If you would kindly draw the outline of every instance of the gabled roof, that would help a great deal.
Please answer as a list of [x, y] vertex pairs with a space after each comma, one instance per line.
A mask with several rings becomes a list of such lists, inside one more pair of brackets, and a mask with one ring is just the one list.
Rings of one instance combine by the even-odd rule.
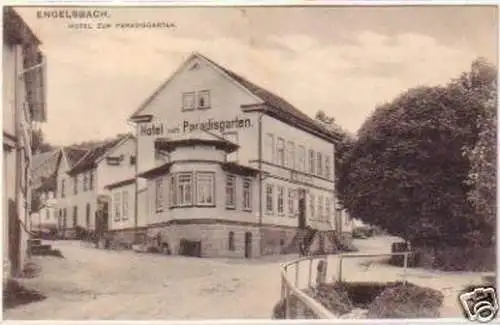
[[133, 136], [130, 134], [123, 134], [125, 135], [120, 135], [114, 139], [106, 140], [96, 145], [95, 147], [88, 149], [81, 159], [80, 158], [76, 164], [68, 171], [68, 174], [76, 174], [93, 168], [96, 166], [96, 162], [110, 150], [119, 144], [126, 139]]
[[56, 174], [60, 159], [61, 153], [61, 149], [57, 149], [45, 153], [33, 155], [32, 159], [31, 170], [32, 184], [35, 189], [41, 188], [45, 190], [51, 190], [55, 189], [55, 180]]
[[90, 150], [88, 149], [69, 147], [64, 147], [63, 150], [67, 159], [68, 165], [69, 163], [69, 168], [71, 168]]
[[[331, 140], [340, 140], [339, 134], [327, 128], [321, 123], [310, 117], [279, 96], [251, 82], [245, 78], [226, 68], [199, 53], [193, 53], [190, 58], [185, 62], [190, 61], [193, 57], [197, 57], [208, 62], [224, 73], [252, 94], [263, 101], [267, 108], [264, 112], [276, 118], [300, 128], [302, 128], [310, 132], [314, 132], [320, 136], [325, 137]], [[167, 86], [169, 79], [158, 88], [132, 115], [130, 119], [140, 115], [139, 113], [146, 108], [149, 103]]]

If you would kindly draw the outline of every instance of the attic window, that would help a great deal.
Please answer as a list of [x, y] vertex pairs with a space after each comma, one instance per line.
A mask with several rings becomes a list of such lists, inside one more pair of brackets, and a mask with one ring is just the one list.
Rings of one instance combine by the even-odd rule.
[[209, 108], [210, 108], [210, 92], [207, 90], [203, 90], [205, 91], [200, 91], [198, 94], [198, 108], [202, 109]]
[[135, 165], [136, 163], [136, 157], [134, 156], [130, 156], [130, 165]]
[[106, 157], [106, 158], [108, 165], [118, 166], [124, 158], [122, 154], [121, 156], [113, 157], [110, 156]]
[[194, 70], [198, 70], [200, 67], [199, 63], [195, 62], [197, 63], [195, 63], [191, 66], [189, 70], [192, 71]]

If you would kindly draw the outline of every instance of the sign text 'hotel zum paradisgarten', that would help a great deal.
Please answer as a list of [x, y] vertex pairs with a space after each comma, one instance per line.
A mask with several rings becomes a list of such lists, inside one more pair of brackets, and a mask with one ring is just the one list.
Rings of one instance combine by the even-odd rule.
[[209, 131], [214, 131], [212, 130], [223, 132], [227, 130], [243, 128], [251, 128], [252, 126], [251, 120], [248, 118], [242, 119], [237, 117], [231, 120], [217, 120], [212, 118], [199, 122], [194, 122], [186, 120], [183, 121], [180, 126], [170, 128], [160, 122], [152, 123], [147, 123], [140, 126], [139, 133], [140, 136], [161, 136], [167, 134], [172, 134], [184, 132], [191, 132], [198, 129]]

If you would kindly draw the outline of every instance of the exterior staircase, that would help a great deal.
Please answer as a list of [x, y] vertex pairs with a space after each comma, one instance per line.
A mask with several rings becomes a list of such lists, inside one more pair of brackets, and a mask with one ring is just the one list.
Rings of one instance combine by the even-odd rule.
[[32, 256], [37, 256], [50, 255], [53, 250], [52, 245], [48, 244], [42, 244], [42, 243], [41, 239], [28, 239], [28, 248], [31, 253]]

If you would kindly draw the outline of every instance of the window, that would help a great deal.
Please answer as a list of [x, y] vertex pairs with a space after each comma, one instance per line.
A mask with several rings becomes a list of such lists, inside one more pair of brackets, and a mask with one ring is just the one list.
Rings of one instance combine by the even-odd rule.
[[234, 232], [230, 231], [232, 232], [229, 232], [228, 239], [228, 248], [230, 251], [234, 251], [235, 250], [234, 239]]
[[280, 186], [278, 188], [277, 208], [278, 215], [283, 215], [284, 213], [284, 199], [285, 193], [284, 187]]
[[77, 175], [73, 176], [74, 194], [78, 194], [78, 175]]
[[284, 166], [285, 164], [285, 140], [282, 138], [278, 138], [277, 143], [277, 159], [276, 163], [279, 165]]
[[317, 152], [317, 175], [319, 176], [323, 176], [323, 158], [321, 153], [319, 152]]
[[159, 177], [155, 179], [155, 206], [156, 212], [160, 212], [163, 211], [164, 205], [164, 190], [163, 177]]
[[[236, 132], [227, 132], [223, 135], [225, 139], [235, 144], [238, 144], [238, 133]], [[227, 155], [227, 161], [233, 162], [237, 162], [238, 160], [238, 151], [236, 151]]]
[[319, 195], [321, 196], [318, 196], [318, 220], [320, 221], [324, 221], [323, 208], [323, 196]]
[[91, 212], [90, 210], [91, 208], [89, 203], [87, 203], [86, 206], [86, 228], [89, 229], [90, 227], [90, 216]]
[[193, 187], [193, 183], [192, 174], [188, 173], [182, 173], [177, 175], [177, 206], [188, 206], [193, 204], [192, 191]]
[[65, 196], [65, 181], [63, 178], [61, 181], [61, 197], [64, 198]]
[[203, 90], [205, 91], [200, 91], [198, 94], [198, 108], [201, 109], [210, 108], [210, 92], [207, 90]]
[[176, 205], [176, 179], [174, 175], [173, 175], [169, 177], [170, 185], [169, 191], [170, 195], [170, 206], [172, 207]]
[[309, 150], [309, 173], [314, 174], [315, 172], [315, 152], [313, 150]]
[[122, 194], [122, 209], [123, 211], [122, 216], [122, 220], [127, 220], [129, 216], [129, 196], [128, 191], [123, 191]]
[[45, 216], [45, 220], [50, 220], [50, 209], [47, 208], [46, 211]]
[[327, 223], [330, 219], [331, 221], [331, 201], [327, 196], [325, 199], [325, 220]]
[[295, 169], [295, 147], [294, 143], [295, 142], [289, 141], [287, 145], [287, 155], [288, 153], [287, 161], [287, 166], [290, 168]]
[[136, 163], [136, 157], [134, 156], [130, 156], [130, 165], [135, 165]]
[[306, 171], [305, 164], [305, 150], [304, 146], [300, 146], [298, 147], [297, 160], [297, 169], [304, 172]]
[[329, 155], [325, 155], [325, 162], [324, 166], [325, 170], [324, 173], [325, 177], [329, 179], [332, 175], [331, 174], [331, 170], [330, 157]]
[[214, 206], [214, 173], [210, 172], [196, 172], [197, 181], [196, 179], [197, 199], [197, 205], [208, 206]]
[[273, 204], [274, 206], [273, 197], [273, 186], [270, 184], [266, 184], [266, 192], [265, 190], [266, 196], [266, 212], [270, 214], [274, 213], [273, 212]]
[[309, 218], [312, 220], [314, 220], [315, 216], [315, 196], [312, 194], [310, 194], [309, 201]]
[[193, 92], [187, 92], [182, 94], [182, 108], [184, 111], [193, 110], [195, 106], [195, 93]]
[[236, 180], [235, 176], [229, 174], [226, 178], [226, 208], [228, 208], [232, 209], [236, 208]]
[[89, 190], [93, 190], [94, 184], [94, 170], [91, 170], [89, 174]]
[[250, 211], [251, 211], [252, 207], [252, 202], [251, 200], [252, 196], [251, 192], [252, 190], [252, 186], [251, 188], [252, 183], [251, 180], [247, 179], [244, 179], [243, 182], [243, 210]]
[[74, 206], [73, 209], [73, 227], [76, 227], [78, 224], [78, 211], [77, 206]]
[[87, 191], [88, 187], [88, 174], [85, 172], [83, 175], [83, 190], [84, 192]]
[[264, 147], [265, 147], [265, 151], [264, 156], [266, 161], [267, 160], [269, 162], [275, 162], [275, 150], [274, 135], [267, 132]]
[[121, 208], [122, 210], [121, 203], [121, 193], [115, 193], [113, 198], [114, 208], [114, 220], [116, 221], [120, 221], [121, 217]]
[[294, 199], [295, 193], [292, 189], [288, 189], [288, 212], [290, 216], [293, 216], [295, 212], [294, 206], [295, 202]]

